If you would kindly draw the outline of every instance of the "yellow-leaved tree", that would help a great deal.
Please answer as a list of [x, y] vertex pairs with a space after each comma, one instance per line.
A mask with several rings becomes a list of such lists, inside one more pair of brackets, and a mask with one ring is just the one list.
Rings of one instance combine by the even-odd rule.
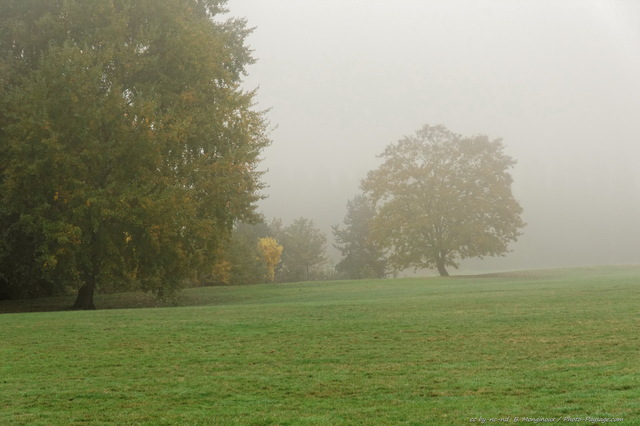
[[279, 264], [283, 250], [283, 248], [274, 238], [268, 237], [258, 239], [258, 249], [264, 261], [266, 262], [267, 268], [266, 278], [268, 282], [273, 282], [275, 278], [275, 267]]

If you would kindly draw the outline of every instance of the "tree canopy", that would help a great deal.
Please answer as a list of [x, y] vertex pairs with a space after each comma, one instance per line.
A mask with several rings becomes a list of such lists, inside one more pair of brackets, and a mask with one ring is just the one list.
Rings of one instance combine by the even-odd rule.
[[483, 135], [464, 137], [450, 131], [442, 125], [432, 126], [426, 125], [413, 136], [408, 136], [388, 146], [380, 157], [385, 161], [379, 168], [370, 172], [362, 183], [363, 190], [379, 207], [373, 223], [373, 236], [379, 245], [390, 250], [389, 260], [396, 269], [415, 268], [436, 268], [442, 277], [448, 275], [446, 267], [458, 267], [457, 259], [503, 255], [508, 251], [508, 244], [516, 240], [525, 225], [520, 216], [522, 209], [511, 193], [512, 179], [508, 171], [516, 162], [504, 153], [501, 139], [492, 140]]
[[275, 271], [281, 260], [283, 248], [273, 237], [265, 237], [258, 240], [258, 247], [260, 254], [260, 258], [266, 265], [267, 272], [264, 277], [267, 282], [273, 282], [275, 279]]
[[222, 19], [225, 0], [118, 0], [94, 2], [81, 1], [7, 0], [0, 3], [0, 200], [0, 282], [6, 291], [0, 297], [27, 297], [80, 289], [75, 308], [93, 308], [93, 291], [99, 287], [137, 288], [161, 295], [173, 293], [187, 279], [210, 272], [235, 220], [251, 218], [262, 187], [258, 166], [260, 151], [269, 144], [264, 113], [254, 110], [254, 92], [240, 89], [246, 66], [254, 61], [244, 40], [250, 31], [242, 19]]
[[283, 245], [281, 269], [277, 272], [278, 280], [286, 282], [299, 281], [312, 281], [320, 278], [322, 274], [322, 268], [327, 264], [326, 248], [327, 236], [316, 227], [313, 220], [301, 217], [282, 230], [277, 220], [271, 225], [275, 233], [276, 239]]
[[341, 253], [343, 257], [336, 267], [337, 272], [342, 276], [349, 279], [380, 278], [386, 276], [386, 259], [383, 251], [376, 245], [371, 236], [373, 220], [376, 213], [375, 206], [365, 195], [358, 195], [347, 202], [347, 213], [344, 220], [344, 229], [337, 226], [332, 227], [336, 243], [336, 247]]
[[[275, 270], [280, 261], [280, 256], [282, 252], [282, 246], [271, 236], [272, 232], [268, 225], [262, 222], [249, 224], [240, 222], [235, 225], [229, 243], [221, 257], [222, 265], [222, 274], [214, 274], [214, 281], [225, 284], [240, 285], [270, 282], [274, 280]], [[225, 268], [227, 273], [225, 278]]]

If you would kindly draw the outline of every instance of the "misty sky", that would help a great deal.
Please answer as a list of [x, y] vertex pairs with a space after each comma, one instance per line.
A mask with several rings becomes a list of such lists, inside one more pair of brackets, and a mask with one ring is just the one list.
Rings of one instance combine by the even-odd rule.
[[258, 87], [259, 108], [271, 108], [269, 118], [276, 128], [272, 133], [273, 145], [264, 152], [268, 199], [259, 205], [266, 218], [282, 217], [286, 224], [300, 216], [311, 218], [330, 235], [330, 225], [343, 221], [346, 201], [359, 193], [360, 180], [380, 163], [376, 157], [387, 146], [427, 124], [442, 124], [462, 135], [485, 134], [492, 138], [502, 138], [507, 152], [519, 162], [512, 172], [514, 193], [523, 206], [527, 229], [507, 257], [482, 262], [464, 261], [461, 272], [482, 269], [512, 269], [593, 264], [640, 263], [640, 1], [539, 0], [523, 1], [329, 0], [229, 0], [230, 16], [245, 17], [255, 30], [248, 40], [259, 62], [249, 68], [245, 84], [248, 89]]

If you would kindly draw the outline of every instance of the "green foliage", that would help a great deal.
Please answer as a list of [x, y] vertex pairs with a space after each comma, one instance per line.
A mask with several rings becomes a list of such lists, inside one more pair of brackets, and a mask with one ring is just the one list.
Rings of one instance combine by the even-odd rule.
[[379, 278], [386, 276], [386, 260], [382, 251], [374, 243], [371, 237], [371, 226], [376, 213], [375, 207], [367, 197], [360, 194], [347, 202], [347, 213], [344, 220], [345, 229], [340, 229], [338, 225], [333, 227], [333, 231], [337, 244], [336, 246], [344, 258], [335, 266], [338, 273], [348, 279]]
[[270, 235], [270, 231], [266, 224], [254, 224], [240, 223], [234, 228], [228, 254], [228, 260], [231, 266], [229, 284], [235, 285], [254, 284], [267, 282], [267, 277], [269, 269], [267, 262], [263, 258], [262, 253], [257, 245], [259, 240]]
[[257, 167], [260, 150], [268, 144], [263, 113], [252, 110], [254, 94], [238, 88], [246, 65], [254, 62], [244, 41], [248, 31], [243, 20], [219, 20], [225, 1], [167, 0], [106, 1], [102, 2], [30, 0], [6, 0], [0, 4], [0, 252], [1, 280], [7, 298], [55, 294], [66, 288], [90, 288], [89, 299], [94, 287], [113, 289], [135, 287], [161, 295], [173, 294], [186, 279], [209, 272], [236, 219], [251, 218], [262, 185]]
[[389, 262], [396, 268], [437, 268], [442, 276], [448, 275], [446, 266], [457, 267], [456, 259], [504, 255], [508, 250], [508, 244], [516, 240], [525, 224], [520, 217], [522, 209], [511, 193], [512, 179], [508, 171], [516, 162], [504, 153], [501, 140], [489, 140], [487, 136], [463, 137], [450, 131], [443, 126], [426, 126], [416, 132], [416, 136], [408, 136], [387, 147], [381, 156], [385, 162], [377, 169], [370, 172], [362, 184], [363, 189], [379, 206], [373, 225], [373, 235], [379, 245], [390, 250]]
[[292, 224], [285, 228], [278, 231], [277, 223], [274, 223], [273, 228], [276, 235], [276, 240], [280, 242], [283, 247], [281, 268], [277, 273], [276, 279], [283, 282], [304, 281], [316, 280], [321, 278], [322, 269], [326, 264], [327, 260], [326, 251], [326, 245], [327, 239], [326, 235], [316, 228], [312, 220], [301, 217], [295, 220]]
[[[639, 267], [530, 272], [495, 276], [307, 283], [186, 289], [184, 302], [211, 306], [0, 315], [0, 424], [389, 424], [468, 425], [471, 418], [532, 417], [617, 417], [632, 425], [639, 416], [637, 376]], [[123, 306], [122, 295], [97, 295], [102, 306]]]

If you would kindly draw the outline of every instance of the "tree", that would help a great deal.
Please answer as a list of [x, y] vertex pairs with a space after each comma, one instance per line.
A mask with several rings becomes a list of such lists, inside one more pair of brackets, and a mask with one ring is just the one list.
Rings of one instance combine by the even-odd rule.
[[283, 248], [273, 237], [265, 237], [258, 240], [258, 248], [261, 255], [260, 257], [266, 265], [266, 273], [264, 278], [268, 282], [273, 282], [275, 278], [275, 271], [277, 266], [280, 262]]
[[67, 287], [78, 289], [76, 309], [92, 309], [94, 292], [99, 287], [138, 288], [161, 296], [175, 293], [185, 281], [210, 272], [236, 220], [251, 218], [262, 186], [257, 168], [260, 152], [268, 143], [264, 113], [253, 110], [254, 92], [243, 91], [239, 86], [253, 57], [243, 42], [248, 34], [244, 20], [221, 19], [225, 0], [148, 0], [87, 2], [80, 0], [57, 2], [45, 0], [6, 0], [0, 3], [0, 228], [0, 283], [8, 289], [8, 297], [56, 293]]
[[385, 160], [379, 168], [370, 172], [362, 183], [362, 188], [380, 207], [373, 223], [373, 235], [377, 242], [391, 251], [389, 261], [397, 268], [436, 268], [441, 276], [448, 276], [447, 266], [458, 268], [457, 259], [503, 255], [507, 252], [509, 242], [516, 240], [525, 225], [520, 216], [522, 209], [511, 193], [512, 179], [508, 171], [516, 162], [504, 153], [501, 139], [489, 140], [487, 136], [463, 137], [450, 131], [443, 126], [430, 126], [426, 125], [413, 136], [408, 136], [387, 147], [380, 157]]
[[290, 225], [282, 230], [282, 234], [279, 238], [283, 246], [282, 259], [282, 268], [280, 272], [280, 281], [308, 281], [316, 279], [319, 276], [321, 267], [325, 265], [327, 261], [326, 252], [326, 235], [316, 228], [312, 220], [300, 217], [302, 218], [297, 219]]
[[347, 202], [347, 213], [344, 220], [345, 228], [341, 230], [338, 225], [332, 227], [336, 243], [335, 247], [341, 252], [343, 258], [336, 266], [336, 270], [343, 276], [350, 279], [379, 278], [386, 276], [386, 261], [383, 251], [377, 247], [371, 237], [372, 225], [376, 211], [372, 201], [363, 195], [359, 195]]
[[269, 265], [263, 257], [263, 253], [260, 249], [259, 244], [260, 239], [265, 238], [270, 235], [269, 227], [263, 223], [249, 224], [251, 223], [238, 223], [234, 228], [229, 246], [227, 250], [227, 258], [230, 265], [229, 284], [236, 285], [254, 284], [266, 282], [269, 271]]

